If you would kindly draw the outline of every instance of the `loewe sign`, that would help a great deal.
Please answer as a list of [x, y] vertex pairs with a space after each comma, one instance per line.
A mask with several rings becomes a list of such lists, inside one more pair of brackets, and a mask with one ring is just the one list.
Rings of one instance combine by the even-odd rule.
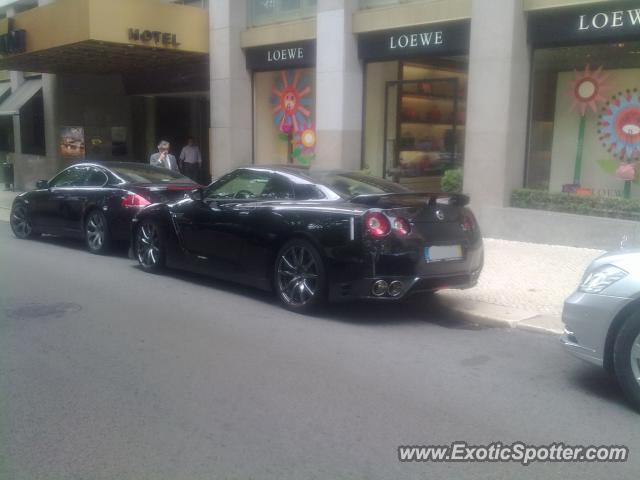
[[579, 30], [583, 31], [587, 31], [593, 28], [594, 29], [598, 30], [606, 28], [623, 28], [626, 26], [636, 26], [640, 28], [640, 8], [635, 8], [637, 9], [620, 10], [609, 12], [599, 12], [594, 15], [588, 15], [584, 14], [579, 16]]
[[443, 45], [444, 41], [443, 31], [439, 30], [440, 31], [429, 31], [417, 33], [396, 35], [391, 35], [389, 38], [389, 50], [408, 48], [412, 48], [427, 47], [433, 45]]
[[267, 60], [269, 63], [276, 62], [280, 62], [290, 60], [304, 60], [304, 47], [292, 47], [294, 48], [270, 49], [267, 52]]
[[248, 70], [266, 70], [284, 68], [297, 68], [313, 66], [315, 63], [315, 41], [311, 40], [288, 44], [272, 46], [267, 46], [247, 49], [246, 54], [246, 62]]
[[172, 33], [156, 31], [144, 30], [129, 28], [128, 31], [128, 35], [129, 41], [141, 41], [145, 43], [153, 43], [157, 45], [176, 47], [181, 44], [177, 41], [177, 35]]
[[529, 40], [535, 46], [547, 46], [558, 45], [615, 41], [630, 39], [640, 39], [640, 10], [637, 0], [611, 3], [613, 5], [606, 9], [601, 5], [596, 7], [576, 9], [564, 9], [547, 13], [542, 12], [533, 14], [529, 17]]
[[446, 55], [466, 53], [469, 47], [469, 21], [462, 21], [431, 26], [381, 32], [361, 34], [358, 39], [358, 46], [359, 56], [366, 60], [396, 59], [402, 57], [409, 57], [419, 55]]

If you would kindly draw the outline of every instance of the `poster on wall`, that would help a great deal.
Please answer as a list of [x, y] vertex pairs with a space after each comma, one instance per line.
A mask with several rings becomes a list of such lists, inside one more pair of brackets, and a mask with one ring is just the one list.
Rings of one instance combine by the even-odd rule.
[[81, 158], [85, 156], [85, 149], [84, 128], [76, 126], [64, 126], [60, 128], [60, 137], [59, 150], [62, 157]]
[[112, 156], [124, 156], [127, 154], [126, 135], [126, 127], [122, 126], [112, 126], [111, 129]]
[[295, 70], [282, 70], [275, 75], [272, 91], [271, 102], [275, 125], [279, 133], [280, 140], [287, 142], [287, 158], [289, 163], [295, 163], [307, 166], [312, 162], [315, 157], [316, 134], [312, 120], [312, 113], [311, 109], [313, 102], [311, 83], [311, 79], [307, 78], [310, 73], [297, 69]]

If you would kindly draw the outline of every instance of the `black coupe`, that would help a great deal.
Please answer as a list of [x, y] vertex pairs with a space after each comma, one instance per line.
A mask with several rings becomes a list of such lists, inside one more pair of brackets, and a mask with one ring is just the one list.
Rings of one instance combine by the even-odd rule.
[[444, 288], [467, 288], [475, 285], [483, 265], [482, 239], [474, 216], [466, 206], [469, 197], [456, 194], [414, 193], [397, 184], [357, 173], [337, 172], [316, 173], [290, 167], [249, 167], [236, 169], [205, 188], [196, 190], [187, 198], [171, 203], [160, 203], [148, 206], [139, 211], [132, 223], [133, 252], [142, 268], [148, 271], [160, 271], [164, 266], [199, 272], [265, 289], [274, 289], [283, 305], [294, 310], [307, 310], [327, 300], [370, 299], [398, 300], [417, 292], [431, 292]]
[[78, 163], [61, 171], [50, 181], [40, 180], [35, 190], [18, 195], [13, 202], [10, 218], [10, 224], [15, 235], [20, 238], [27, 238], [43, 233], [84, 238], [89, 250], [94, 253], [105, 253], [113, 241], [129, 240], [131, 219], [140, 208], [156, 202], [176, 200], [199, 186], [190, 179], [176, 172], [144, 164], [123, 162]]

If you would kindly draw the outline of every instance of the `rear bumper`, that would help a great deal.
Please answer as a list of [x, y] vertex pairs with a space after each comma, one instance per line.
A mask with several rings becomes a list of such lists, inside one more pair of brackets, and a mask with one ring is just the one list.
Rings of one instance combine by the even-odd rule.
[[[361, 269], [356, 269], [361, 272], [360, 278], [351, 278], [350, 282], [342, 278], [330, 282], [329, 299], [333, 301], [360, 299], [366, 299], [386, 301], [398, 301], [415, 294], [437, 291], [443, 289], [464, 289], [471, 288], [476, 285], [483, 267], [484, 260], [482, 244], [480, 240], [473, 248], [467, 249], [465, 259], [458, 261], [442, 262], [425, 265], [423, 260], [402, 258], [402, 254], [391, 259], [382, 257], [373, 268], [365, 262]], [[392, 294], [388, 292], [381, 295], [374, 295], [372, 286], [379, 281], [384, 281], [389, 286], [394, 282], [401, 282], [400, 293]]]

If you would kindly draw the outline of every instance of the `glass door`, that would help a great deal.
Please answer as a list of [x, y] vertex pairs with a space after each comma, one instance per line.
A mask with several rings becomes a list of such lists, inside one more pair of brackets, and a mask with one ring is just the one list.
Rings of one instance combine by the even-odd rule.
[[460, 88], [458, 77], [446, 78], [394, 81], [387, 82], [386, 89], [384, 173], [386, 177], [403, 184], [417, 191], [439, 191], [441, 178], [445, 171], [462, 165], [464, 114], [464, 91]]

